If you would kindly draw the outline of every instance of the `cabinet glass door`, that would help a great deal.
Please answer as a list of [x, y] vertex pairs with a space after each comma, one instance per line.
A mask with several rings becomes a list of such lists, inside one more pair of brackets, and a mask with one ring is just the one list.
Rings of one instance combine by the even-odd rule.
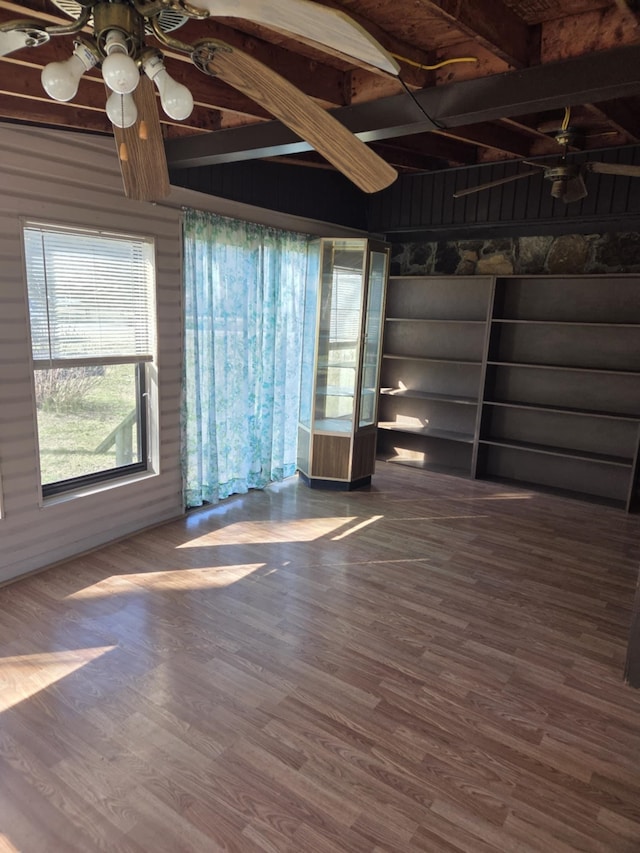
[[359, 428], [376, 423], [379, 368], [385, 295], [385, 285], [387, 274], [387, 252], [371, 251], [369, 258], [368, 291], [363, 344], [363, 361], [359, 416]]
[[314, 411], [314, 430], [349, 433], [353, 430], [360, 350], [360, 333], [362, 313], [363, 277], [363, 265], [364, 257], [362, 241], [337, 240], [325, 243], [323, 250], [322, 271]]

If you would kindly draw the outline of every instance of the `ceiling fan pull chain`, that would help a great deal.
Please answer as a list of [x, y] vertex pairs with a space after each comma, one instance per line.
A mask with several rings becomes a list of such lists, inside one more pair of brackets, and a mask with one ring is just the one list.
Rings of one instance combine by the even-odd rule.
[[[120, 144], [120, 149], [118, 153], [120, 154], [120, 159], [123, 163], [127, 163], [129, 160], [129, 153], [127, 150], [127, 143], [123, 140]], [[120, 95], [120, 109], [122, 113], [122, 127], [126, 126], [124, 125], [124, 95]]]

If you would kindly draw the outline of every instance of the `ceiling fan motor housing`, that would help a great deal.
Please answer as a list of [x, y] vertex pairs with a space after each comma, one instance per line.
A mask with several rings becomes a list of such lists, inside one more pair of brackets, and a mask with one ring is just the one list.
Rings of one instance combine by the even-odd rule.
[[113, 30], [121, 32], [124, 38], [128, 54], [133, 57], [137, 55], [144, 40], [144, 22], [142, 18], [130, 4], [116, 4], [108, 2], [99, 2], [93, 8], [94, 31], [97, 44], [102, 56], [106, 55], [105, 44], [108, 33]]

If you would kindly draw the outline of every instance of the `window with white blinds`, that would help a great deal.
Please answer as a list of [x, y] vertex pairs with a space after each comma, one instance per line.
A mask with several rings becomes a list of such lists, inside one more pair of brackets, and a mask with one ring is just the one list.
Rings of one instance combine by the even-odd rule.
[[74, 490], [80, 494], [85, 487], [149, 470], [148, 433], [150, 400], [146, 390], [156, 347], [154, 243], [143, 238], [80, 228], [67, 228], [31, 221], [23, 225], [24, 251], [32, 344], [34, 396], [38, 433], [39, 469], [43, 499]]
[[37, 223], [27, 223], [24, 229], [24, 241], [34, 366], [65, 367], [99, 362], [103, 364], [151, 361], [155, 348], [153, 243], [149, 240], [102, 232], [63, 228]]

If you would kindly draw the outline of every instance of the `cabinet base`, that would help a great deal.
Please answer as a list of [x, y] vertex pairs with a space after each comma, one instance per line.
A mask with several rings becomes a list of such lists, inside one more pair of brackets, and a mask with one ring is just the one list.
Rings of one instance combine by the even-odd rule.
[[308, 487], [319, 489], [339, 491], [351, 491], [371, 485], [371, 475], [350, 481], [343, 481], [309, 477], [301, 471], [298, 471], [299, 476]]

